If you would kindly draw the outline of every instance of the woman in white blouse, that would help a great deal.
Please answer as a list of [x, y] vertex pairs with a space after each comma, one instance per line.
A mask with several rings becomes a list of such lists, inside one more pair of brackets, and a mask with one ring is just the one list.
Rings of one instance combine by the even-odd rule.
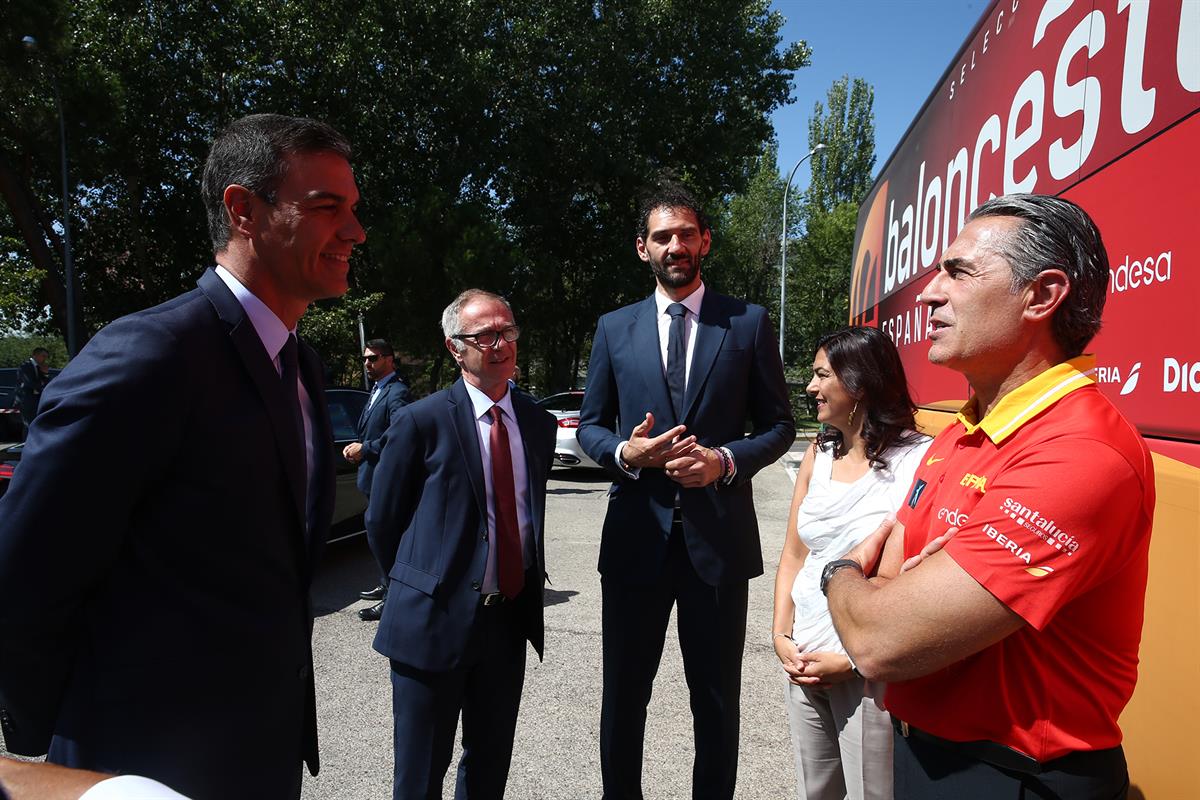
[[890, 800], [892, 796], [892, 735], [890, 718], [881, 706], [883, 687], [859, 677], [837, 635], [818, 582], [825, 564], [841, 557], [877, 528], [886, 514], [896, 511], [904, 500], [930, 439], [915, 432], [914, 407], [896, 348], [888, 337], [874, 328], [852, 327], [828, 335], [819, 341], [807, 392], [812, 396], [823, 429], [805, 455], [798, 472], [786, 536], [775, 583], [773, 644], [787, 677], [787, 704], [800, 796], [809, 800]]

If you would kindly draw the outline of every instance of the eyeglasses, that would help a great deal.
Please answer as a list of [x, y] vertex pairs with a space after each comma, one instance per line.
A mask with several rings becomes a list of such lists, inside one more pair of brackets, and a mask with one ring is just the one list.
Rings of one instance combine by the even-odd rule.
[[499, 342], [501, 338], [506, 342], [515, 342], [520, 336], [520, 327], [513, 325], [505, 328], [500, 331], [483, 331], [471, 334], [457, 334], [449, 337], [458, 340], [472, 340], [480, 347], [486, 349], [495, 347]]
[[374, 363], [380, 359], [388, 357], [390, 356], [375, 354], [370, 355], [364, 355], [362, 358], [363, 362], [368, 363]]

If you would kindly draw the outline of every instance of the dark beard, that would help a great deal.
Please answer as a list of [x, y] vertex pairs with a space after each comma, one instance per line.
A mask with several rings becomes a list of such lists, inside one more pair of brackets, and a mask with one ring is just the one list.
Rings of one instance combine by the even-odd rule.
[[683, 268], [682, 272], [677, 271], [672, 273], [670, 268], [673, 264], [668, 263], [666, 259], [660, 262], [650, 258], [650, 263], [653, 273], [660, 284], [665, 287], [675, 289], [685, 287], [693, 283], [699, 273], [701, 258], [694, 255], [687, 266]]

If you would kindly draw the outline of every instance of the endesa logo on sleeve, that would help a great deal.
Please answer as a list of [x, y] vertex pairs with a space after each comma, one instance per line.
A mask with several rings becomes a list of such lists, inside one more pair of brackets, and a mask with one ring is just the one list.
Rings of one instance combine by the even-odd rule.
[[942, 506], [937, 513], [937, 520], [946, 522], [950, 526], [960, 528], [969, 521], [969, 515], [956, 508], [952, 510]]

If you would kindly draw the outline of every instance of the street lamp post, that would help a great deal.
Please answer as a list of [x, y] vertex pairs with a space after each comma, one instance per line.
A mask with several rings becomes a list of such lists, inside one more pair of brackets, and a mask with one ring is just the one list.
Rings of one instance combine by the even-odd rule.
[[790, 172], [786, 181], [783, 199], [781, 242], [781, 264], [780, 268], [781, 278], [780, 294], [779, 347], [781, 362], [784, 358], [785, 314], [786, 280], [787, 231], [787, 216], [788, 198], [793, 177], [800, 166], [818, 152], [826, 148], [825, 143], [819, 143], [796, 163]]
[[[74, 270], [71, 237], [70, 214], [70, 199], [65, 118], [58, 82], [52, 70], [47, 67], [46, 72], [49, 77], [59, 117], [63, 215], [63, 254], [67, 317], [67, 345], [69, 356], [74, 357], [79, 351], [78, 341]], [[23, 36], [22, 43], [30, 53], [38, 54], [38, 43], [34, 36]]]

